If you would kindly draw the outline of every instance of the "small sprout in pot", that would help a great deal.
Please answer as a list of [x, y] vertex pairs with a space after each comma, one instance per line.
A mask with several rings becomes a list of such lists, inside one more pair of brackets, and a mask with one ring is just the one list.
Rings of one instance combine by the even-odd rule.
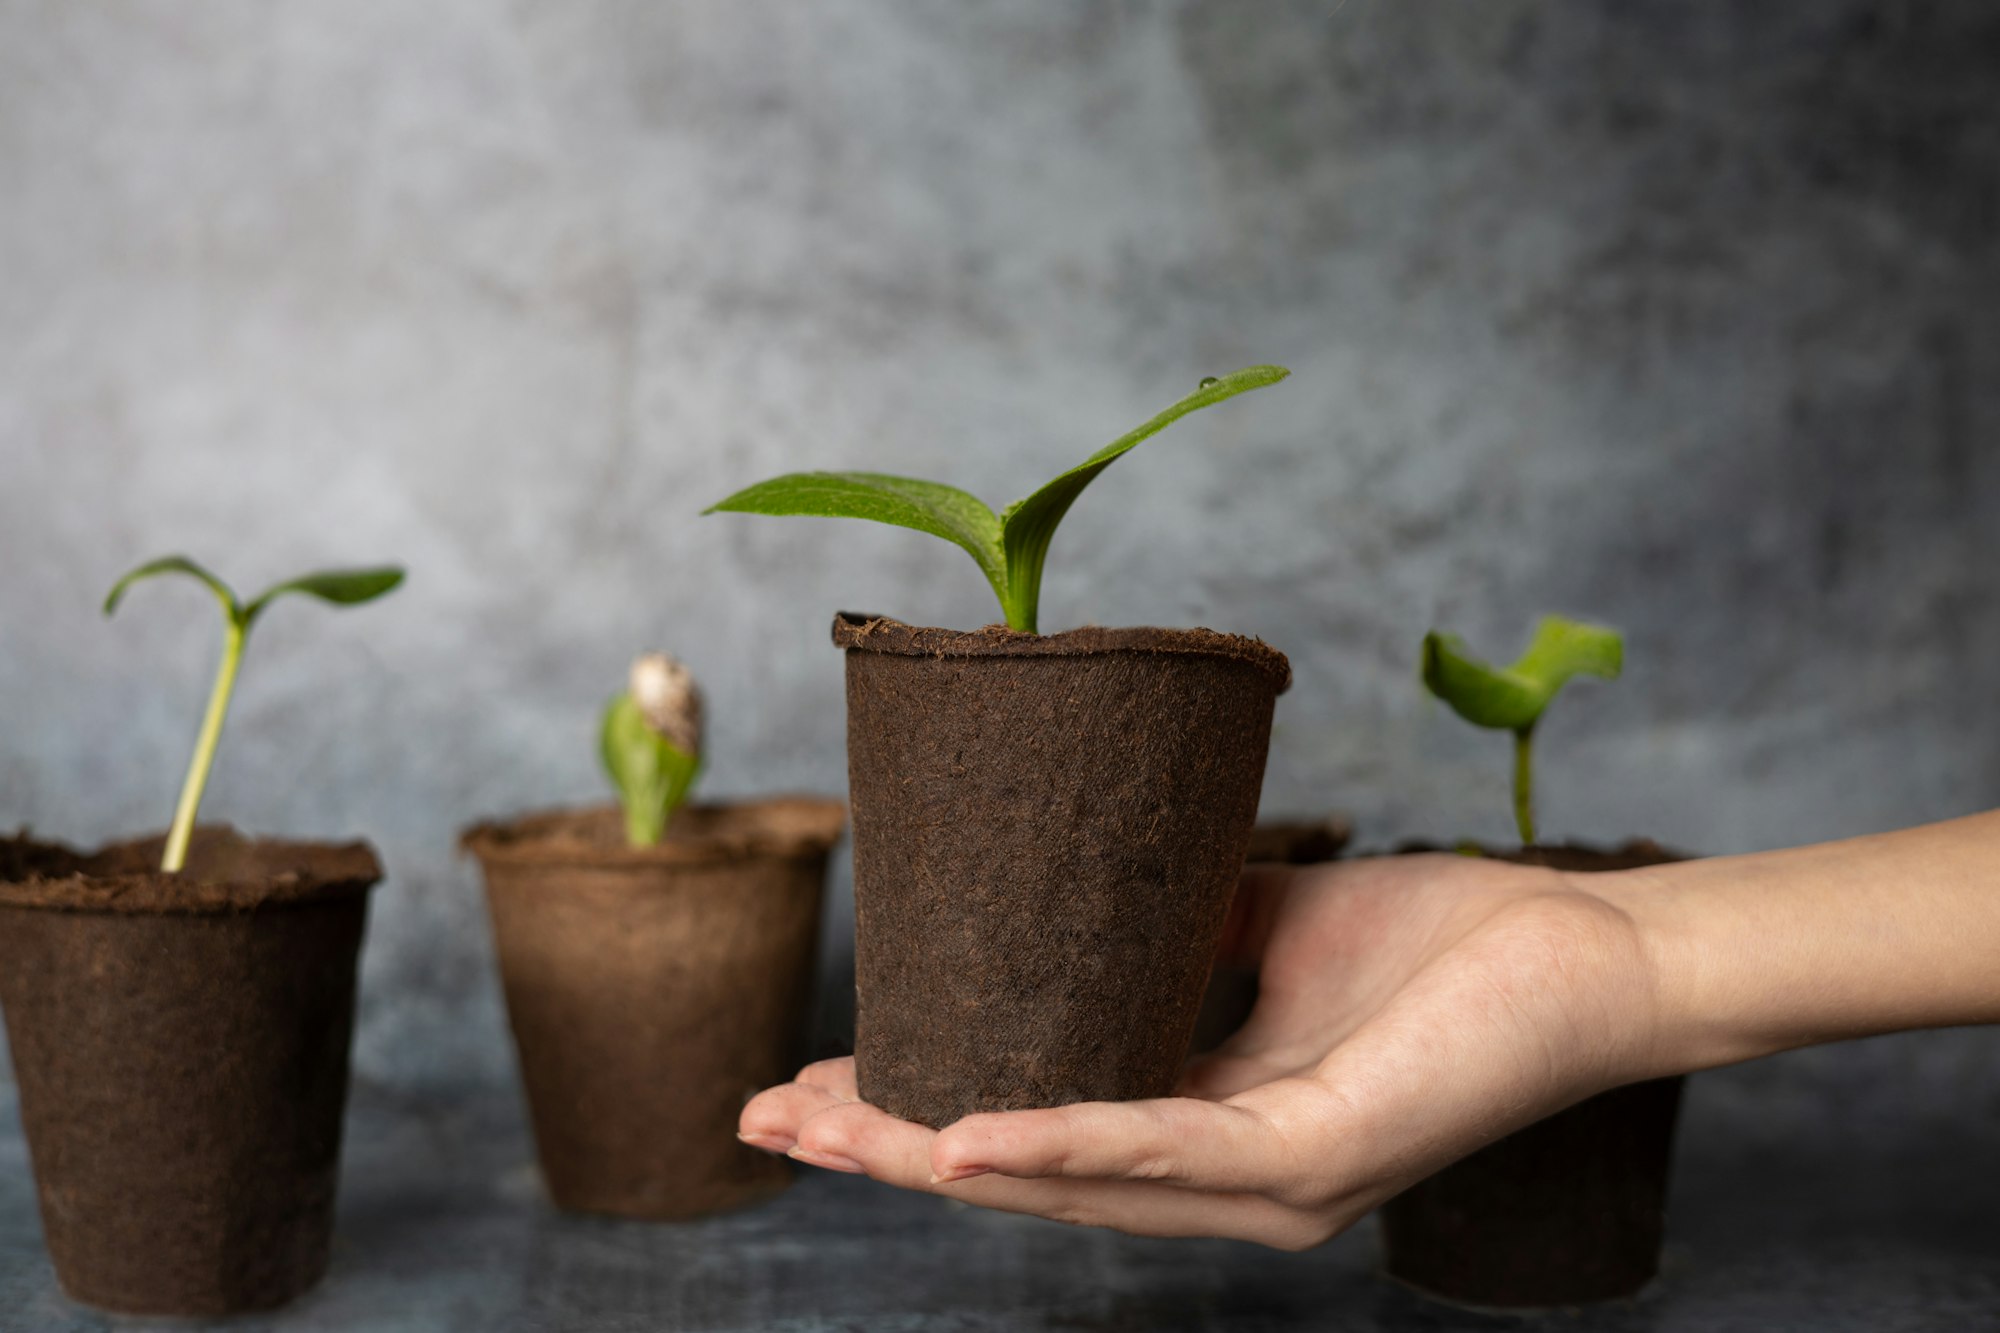
[[1579, 673], [1615, 679], [1622, 671], [1623, 640], [1615, 630], [1550, 616], [1542, 618], [1528, 650], [1509, 667], [1495, 667], [1472, 656], [1458, 637], [1433, 630], [1424, 639], [1422, 673], [1425, 686], [1466, 720], [1480, 727], [1511, 731], [1515, 739], [1513, 802], [1517, 826], [1524, 846], [1533, 846], [1537, 837], [1533, 806], [1532, 738], [1539, 719], [1566, 682]]
[[128, 572], [110, 589], [103, 606], [104, 615], [111, 615], [132, 583], [163, 574], [182, 574], [204, 583], [220, 602], [225, 619], [224, 650], [164, 850], [162, 871], [177, 874], [184, 866], [199, 807], [212, 766], [250, 629], [269, 604], [280, 596], [293, 593], [309, 595], [338, 607], [369, 602], [391, 591], [403, 581], [404, 571], [396, 566], [319, 571], [273, 585], [245, 605], [222, 580], [185, 556], [171, 556], [151, 561]]
[[1265, 364], [1202, 379], [1197, 389], [1025, 498], [1014, 502], [996, 515], [984, 502], [962, 490], [939, 483], [870, 472], [817, 472], [788, 474], [747, 487], [704, 511], [859, 518], [920, 530], [956, 543], [971, 555], [994, 590], [1009, 628], [1037, 633], [1039, 593], [1047, 551], [1055, 531], [1072, 504], [1095, 477], [1119, 457], [1192, 412], [1283, 380], [1290, 371]]
[[702, 699], [689, 669], [665, 653], [648, 653], [633, 661], [626, 691], [613, 698], [604, 712], [601, 734], [601, 757], [623, 803], [628, 843], [636, 848], [659, 844], [671, 817], [690, 792], [701, 765]]

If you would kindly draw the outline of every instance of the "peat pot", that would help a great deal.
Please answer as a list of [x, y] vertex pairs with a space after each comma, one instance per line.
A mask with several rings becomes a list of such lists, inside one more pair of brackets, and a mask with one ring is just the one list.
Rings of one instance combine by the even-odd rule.
[[682, 808], [656, 847], [631, 848], [617, 808], [539, 814], [470, 829], [463, 842], [482, 865], [501, 975], [544, 1179], [555, 1205], [567, 1211], [659, 1220], [690, 1218], [737, 1207], [776, 1192], [790, 1182], [790, 1164], [737, 1140], [738, 1115], [750, 1094], [789, 1078], [797, 1067], [812, 990], [826, 861], [845, 824], [839, 801], [788, 797]]
[[[1489, 1145], [1412, 1187], [1381, 1208], [1388, 1275], [1445, 1301], [1476, 1307], [1514, 1308], [1574, 1305], [1634, 1295], [1658, 1273], [1673, 1134], [1685, 1078], [1677, 1076], [1641, 1082], [1601, 1093]], [[1581, 873], [1631, 869], [1683, 859], [1643, 839], [1611, 851], [1569, 845], [1487, 853], [1499, 859]]]
[[359, 946], [364, 932], [367, 890], [381, 877], [377, 858], [367, 846], [252, 840], [219, 826], [197, 832], [183, 873], [158, 871], [163, 838], [116, 845], [92, 855], [22, 837], [0, 841], [0, 991], [48, 1248], [63, 1290], [79, 1302], [128, 1315], [214, 1316], [279, 1306], [309, 1289], [325, 1271], [336, 1188]]
[[897, 1116], [938, 1128], [975, 1112], [1164, 1096], [1172, 1090], [1184, 1059], [1257, 810], [1275, 698], [1290, 682], [1286, 657], [1259, 641], [1202, 630], [1086, 628], [1042, 637], [995, 627], [962, 633], [845, 614], [834, 621], [834, 643], [846, 650], [849, 770], [854, 826], [857, 1003], [856, 1070], [861, 1097]]

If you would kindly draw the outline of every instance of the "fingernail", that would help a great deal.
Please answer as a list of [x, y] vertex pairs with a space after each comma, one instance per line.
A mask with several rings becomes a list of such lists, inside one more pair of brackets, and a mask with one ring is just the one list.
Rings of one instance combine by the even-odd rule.
[[845, 1156], [808, 1149], [794, 1145], [787, 1153], [791, 1158], [821, 1168], [851, 1174], [866, 1174], [866, 1170], [859, 1162]]
[[737, 1133], [738, 1139], [748, 1145], [771, 1153], [787, 1153], [794, 1145], [794, 1140], [783, 1135], [758, 1133], [754, 1134]]
[[930, 1182], [933, 1186], [958, 1182], [991, 1173], [992, 1169], [984, 1166], [966, 1165], [954, 1168], [946, 1173], [933, 1175]]

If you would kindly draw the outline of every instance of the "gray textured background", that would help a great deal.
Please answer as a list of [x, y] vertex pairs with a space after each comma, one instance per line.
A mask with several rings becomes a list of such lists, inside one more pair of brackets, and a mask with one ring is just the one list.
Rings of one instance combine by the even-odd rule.
[[[1694, 849], [1742, 850], [1902, 825], [2000, 804], [1999, 383], [2000, 13], [1988, 4], [1729, 3], [923, 4], [148, 3], [0, 2], [0, 818], [82, 842], [159, 827], [168, 815], [215, 651], [214, 608], [192, 588], [146, 587], [107, 625], [96, 599], [129, 562], [181, 548], [250, 585], [320, 563], [402, 559], [412, 582], [385, 605], [340, 615], [289, 603], [260, 628], [206, 810], [258, 831], [371, 837], [390, 864], [366, 961], [360, 1083], [405, 1095], [510, 1077], [474, 876], [451, 842], [474, 817], [595, 798], [594, 713], [635, 649], [671, 648], [699, 671], [712, 699], [711, 794], [842, 786], [841, 668], [826, 631], [837, 606], [964, 626], [994, 617], [986, 585], [960, 553], [914, 533], [813, 521], [694, 516], [731, 488], [787, 467], [861, 466], [953, 480], [998, 503], [1025, 491], [1216, 371], [1259, 360], [1291, 365], [1293, 381], [1182, 424], [1098, 481], [1055, 543], [1044, 623], [1197, 623], [1262, 635], [1292, 654], [1265, 807], [1353, 812], [1366, 838], [1505, 834], [1506, 745], [1427, 705], [1412, 682], [1415, 644], [1433, 622], [1509, 653], [1542, 609], [1599, 617], [1630, 632], [1628, 678], [1575, 691], [1545, 728], [1546, 822], [1556, 834], [1650, 833]], [[1877, 1057], [1994, 1100], [1990, 1042]]]

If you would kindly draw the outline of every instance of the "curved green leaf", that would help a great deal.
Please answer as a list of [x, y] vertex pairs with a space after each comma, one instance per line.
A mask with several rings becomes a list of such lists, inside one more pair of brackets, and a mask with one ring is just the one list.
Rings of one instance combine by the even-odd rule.
[[384, 595], [400, 585], [406, 572], [399, 567], [377, 567], [319, 571], [277, 584], [263, 592], [243, 609], [242, 622], [248, 626], [274, 599], [287, 594], [306, 594], [335, 605], [354, 605], [367, 602]]
[[1475, 658], [1457, 636], [1433, 631], [1426, 635], [1423, 650], [1423, 679], [1427, 688], [1466, 720], [1478, 726], [1522, 732], [1532, 728], [1566, 682], [1580, 673], [1615, 679], [1622, 669], [1622, 637], [1614, 630], [1551, 616], [1543, 618], [1527, 651], [1509, 667], [1496, 667]]
[[176, 573], [194, 578], [206, 585], [222, 604], [225, 614], [233, 624], [239, 621], [241, 613], [233, 591], [218, 577], [187, 557], [176, 555], [156, 559], [131, 570], [116, 582], [106, 596], [102, 609], [106, 616], [113, 614], [128, 588], [135, 583], [161, 574]]
[[1610, 628], [1549, 616], [1542, 618], [1528, 650], [1515, 662], [1513, 670], [1523, 677], [1543, 683], [1551, 696], [1574, 675], [1589, 675], [1612, 680], [1621, 675], [1623, 662], [1623, 636]]
[[1057, 526], [1082, 490], [1111, 462], [1189, 413], [1286, 378], [1290, 372], [1278, 366], [1253, 366], [1225, 376], [1205, 379], [1195, 391], [997, 515], [975, 496], [943, 484], [883, 474], [860, 472], [816, 472], [785, 475], [744, 489], [704, 511], [859, 518], [920, 530], [950, 540], [972, 555], [999, 599], [1009, 626], [1034, 633], [1040, 585], [1048, 547]]
[[1010, 504], [1000, 515], [1000, 536], [1005, 562], [1005, 579], [996, 581], [1010, 626], [1031, 632], [1036, 629], [1040, 586], [1048, 548], [1058, 526], [1072, 504], [1095, 477], [1119, 457], [1188, 414], [1247, 392], [1278, 383], [1290, 374], [1284, 367], [1262, 365], [1207, 379], [1196, 390], [1023, 499]]
[[1004, 604], [1006, 597], [1006, 565], [1002, 554], [1000, 521], [984, 502], [964, 491], [944, 484], [884, 474], [861, 472], [810, 472], [783, 475], [743, 489], [702, 512], [735, 512], [771, 515], [857, 518], [919, 530], [954, 542], [972, 556]]
[[699, 771], [700, 755], [688, 753], [651, 729], [630, 692], [613, 697], [604, 712], [599, 739], [602, 762], [619, 794], [624, 810], [628, 842], [636, 848], [658, 844], [672, 815], [686, 797]]

